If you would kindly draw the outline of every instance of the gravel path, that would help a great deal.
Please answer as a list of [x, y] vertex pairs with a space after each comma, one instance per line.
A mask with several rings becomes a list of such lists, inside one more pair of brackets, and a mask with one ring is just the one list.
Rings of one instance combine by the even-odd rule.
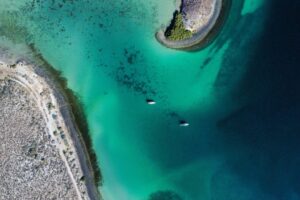
[[0, 80], [0, 139], [1, 143], [0, 158], [0, 199], [6, 200], [11, 199], [78, 199], [78, 195], [68, 173], [67, 169], [54, 142], [52, 143], [43, 117], [33, 98], [23, 86], [12, 80]]
[[[0, 107], [0, 124], [3, 128], [0, 132], [0, 137], [4, 137], [1, 146], [4, 151], [0, 153], [1, 169], [0, 176], [4, 177], [7, 173], [6, 170], [10, 170], [10, 176], [5, 178], [0, 187], [0, 199], [89, 199], [96, 200], [101, 198], [93, 180], [93, 174], [87, 158], [85, 149], [82, 145], [79, 133], [76, 129], [66, 102], [56, 89], [46, 79], [35, 72], [35, 66], [21, 62], [10, 65], [0, 62], [0, 78], [1, 82], [0, 92], [1, 96]], [[39, 142], [38, 138], [43, 138], [43, 142]], [[36, 159], [42, 164], [36, 165]], [[30, 157], [26, 161], [26, 155]], [[41, 170], [42, 175], [37, 171]], [[40, 69], [39, 73], [43, 73]]]

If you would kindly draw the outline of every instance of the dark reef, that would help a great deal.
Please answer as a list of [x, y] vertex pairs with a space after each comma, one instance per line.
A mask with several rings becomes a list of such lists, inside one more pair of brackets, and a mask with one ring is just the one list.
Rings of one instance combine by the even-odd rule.
[[183, 200], [178, 194], [172, 191], [166, 190], [168, 191], [158, 191], [154, 193], [151, 194], [149, 198], [149, 200]]

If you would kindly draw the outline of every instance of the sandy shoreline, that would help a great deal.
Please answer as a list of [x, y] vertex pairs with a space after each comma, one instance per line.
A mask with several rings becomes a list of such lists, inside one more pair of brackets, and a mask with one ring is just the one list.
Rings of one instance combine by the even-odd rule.
[[163, 28], [165, 29], [160, 29], [155, 35], [156, 38], [158, 42], [165, 46], [169, 48], [181, 50], [195, 50], [201, 48], [205, 46], [209, 43], [209, 40], [213, 38], [219, 30], [222, 25], [223, 25], [224, 19], [227, 15], [228, 7], [230, 7], [230, 0], [216, 0], [216, 2], [214, 6], [214, 12], [209, 21], [208, 24], [198, 30], [191, 38], [180, 41], [176, 41], [168, 40], [165, 36], [165, 30], [167, 27]]
[[91, 199], [93, 200], [102, 199], [96, 185], [93, 171], [89, 157], [84, 143], [80, 133], [74, 121], [74, 117], [70, 110], [70, 106], [65, 97], [62, 91], [57, 88], [51, 77], [47, 77], [48, 73], [44, 69], [24, 60], [20, 60], [15, 63], [10, 60], [4, 60], [3, 57], [0, 61], [0, 79], [8, 79], [16, 82], [21, 85], [33, 95], [35, 99], [47, 125], [47, 128], [51, 137], [58, 149], [62, 159], [66, 165], [69, 175], [76, 190], [79, 199]]

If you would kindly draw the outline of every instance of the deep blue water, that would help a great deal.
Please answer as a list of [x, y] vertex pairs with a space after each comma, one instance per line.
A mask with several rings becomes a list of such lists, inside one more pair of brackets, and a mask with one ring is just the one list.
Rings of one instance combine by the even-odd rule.
[[[299, 20], [300, 0], [233, 0], [229, 15], [221, 32], [209, 46], [200, 51], [187, 53], [167, 49], [156, 42], [154, 36], [155, 31], [163, 24], [167, 23], [175, 7], [174, 1], [165, 1], [153, 0], [145, 2], [137, 0], [103, 1], [74, 0], [62, 1], [0, 0], [0, 27], [1, 43], [4, 47], [8, 39], [14, 41], [10, 48], [26, 43], [33, 43], [49, 63], [62, 72], [67, 79], [70, 87], [80, 96], [84, 105], [91, 131], [91, 135], [104, 178], [104, 185], [100, 190], [106, 200], [148, 200], [149, 195], [158, 191], [172, 191], [187, 200], [300, 200], [300, 146], [300, 81], [299, 76], [300, 57]], [[192, 125], [186, 128], [178, 127], [179, 119], [186, 119]], [[159, 103], [151, 108], [145, 103], [145, 98], [153, 98]], [[162, 193], [156, 200], [165, 200], [167, 193]]]
[[270, 14], [266, 21], [264, 31], [260, 38], [255, 42], [260, 43], [247, 64], [249, 66], [245, 77], [236, 90], [235, 97], [241, 101], [246, 101], [245, 106], [232, 113], [219, 122], [219, 127], [222, 131], [224, 135], [222, 136], [233, 152], [239, 152], [238, 155], [228, 166], [239, 178], [243, 180], [247, 187], [255, 187], [260, 190], [250, 199], [299, 199], [300, 183], [299, 179], [300, 173], [298, 168], [300, 160], [299, 154], [300, 152], [299, 144], [300, 138], [300, 125], [299, 121], [300, 117], [300, 80], [298, 76], [300, 71], [299, 66], [300, 60], [299, 53], [300, 47], [299, 32], [300, 28], [298, 11], [300, 7], [300, 1], [272, 1], [270, 10]]

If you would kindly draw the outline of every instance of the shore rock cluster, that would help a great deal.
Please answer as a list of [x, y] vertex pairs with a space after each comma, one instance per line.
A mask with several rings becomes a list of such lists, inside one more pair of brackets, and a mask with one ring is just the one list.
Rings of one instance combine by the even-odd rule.
[[183, 22], [186, 29], [195, 32], [207, 25], [210, 21], [214, 13], [215, 9], [216, 0], [182, 0], [181, 10], [183, 17]]

